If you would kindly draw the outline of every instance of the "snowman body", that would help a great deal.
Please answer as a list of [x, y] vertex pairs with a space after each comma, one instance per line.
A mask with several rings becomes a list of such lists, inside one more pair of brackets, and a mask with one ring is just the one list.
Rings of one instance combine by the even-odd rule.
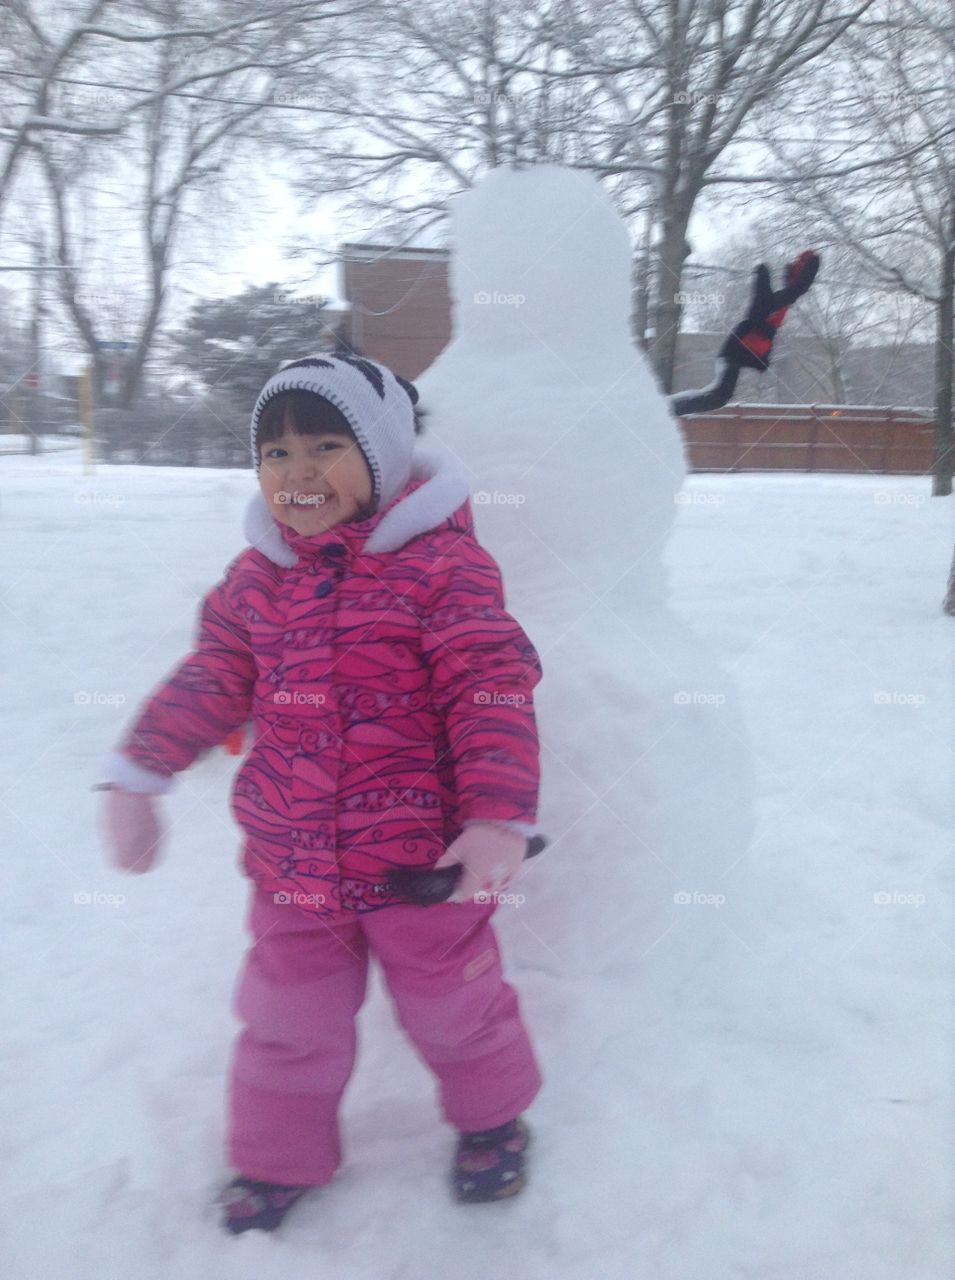
[[506, 922], [523, 963], [550, 971], [564, 965], [576, 974], [625, 972], [649, 954], [693, 973], [732, 932], [754, 928], [746, 881], [754, 805], [751, 755], [737, 689], [702, 637], [670, 607], [666, 550], [687, 471], [681, 432], [645, 358], [631, 339], [631, 253], [628, 232], [598, 183], [587, 175], [548, 164], [521, 170], [496, 169], [454, 202], [451, 268], [453, 340], [418, 381], [430, 444], [456, 456], [469, 469], [477, 536], [501, 564], [508, 606], [541, 654], [544, 676], [535, 693], [543, 769], [538, 823], [552, 843], [513, 886], [526, 898], [517, 913], [531, 935]]

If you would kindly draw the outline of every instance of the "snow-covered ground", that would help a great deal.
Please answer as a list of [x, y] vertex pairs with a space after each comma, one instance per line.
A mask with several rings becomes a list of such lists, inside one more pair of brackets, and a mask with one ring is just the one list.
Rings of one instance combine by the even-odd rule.
[[[597, 947], [608, 911], [622, 909], [601, 894], [601, 867], [636, 851], [581, 849], [527, 867], [524, 906], [498, 909], [498, 933], [546, 1074], [546, 1086], [528, 1114], [535, 1132], [529, 1186], [512, 1204], [455, 1206], [445, 1185], [453, 1137], [437, 1116], [431, 1078], [404, 1040], [376, 976], [360, 1019], [361, 1056], [343, 1107], [347, 1159], [334, 1183], [302, 1204], [276, 1237], [222, 1235], [211, 1201], [223, 1177], [224, 1081], [234, 1022], [228, 1005], [242, 952], [247, 885], [236, 867], [239, 836], [227, 809], [234, 759], [218, 751], [199, 762], [163, 803], [171, 830], [164, 864], [150, 876], [130, 879], [106, 868], [96, 829], [96, 769], [138, 704], [190, 645], [198, 600], [242, 546], [241, 516], [253, 485], [250, 472], [114, 467], [84, 477], [79, 449], [43, 458], [5, 457], [2, 467], [7, 751], [2, 773], [5, 867], [0, 1273], [12, 1280], [314, 1280], [483, 1280], [492, 1274], [535, 1280], [940, 1280], [950, 1274], [953, 1178], [952, 627], [940, 608], [952, 545], [952, 499], [933, 499], [920, 477], [691, 476], [678, 496], [676, 527], [665, 552], [674, 609], [707, 639], [741, 690], [758, 779], [757, 835], [746, 856], [758, 894], [761, 929], [727, 940], [690, 982], [680, 964], [680, 931], [649, 940], [640, 966], [580, 979], [534, 904], [534, 878], [560, 875]], [[674, 778], [699, 803], [707, 778]], [[701, 900], [686, 911], [719, 911]]]

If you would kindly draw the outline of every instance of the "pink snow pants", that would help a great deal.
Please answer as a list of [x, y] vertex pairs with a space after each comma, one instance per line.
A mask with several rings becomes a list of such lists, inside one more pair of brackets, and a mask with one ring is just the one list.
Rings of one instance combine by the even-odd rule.
[[355, 1017], [364, 1000], [370, 951], [379, 962], [400, 1023], [423, 1060], [437, 1077], [443, 1117], [458, 1130], [473, 1131], [495, 1127], [518, 1115], [536, 1096], [543, 1080], [519, 1011], [517, 995], [503, 977], [500, 954], [491, 922], [497, 903], [445, 903], [424, 907], [397, 904], [372, 912], [320, 918], [293, 904], [278, 903], [253, 885], [247, 925], [255, 941], [247, 953], [233, 997], [232, 1011], [245, 1024], [234, 1044], [229, 1082], [227, 1147], [230, 1163], [247, 1176], [285, 1184], [320, 1185], [330, 1182], [341, 1161], [338, 1110], [356, 1058]]

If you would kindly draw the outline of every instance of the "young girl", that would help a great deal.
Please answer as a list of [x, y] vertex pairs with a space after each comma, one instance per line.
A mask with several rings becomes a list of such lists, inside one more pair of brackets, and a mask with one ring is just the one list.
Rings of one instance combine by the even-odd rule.
[[[341, 1161], [338, 1110], [356, 1056], [355, 1018], [364, 997], [370, 952], [380, 964], [400, 1023], [438, 1080], [443, 1116], [459, 1131], [451, 1183], [459, 1201], [491, 1201], [521, 1190], [529, 1131], [522, 1116], [543, 1082], [512, 988], [504, 979], [492, 923], [497, 893], [517, 874], [536, 823], [540, 755], [531, 694], [542, 672], [534, 646], [505, 608], [499, 567], [475, 538], [466, 478], [451, 462], [414, 451], [417, 391], [386, 368], [362, 357], [321, 355], [290, 363], [265, 383], [252, 415], [252, 450], [260, 487], [245, 516], [246, 548], [201, 604], [195, 648], [146, 701], [108, 764], [105, 827], [115, 866], [135, 873], [154, 866], [161, 837], [154, 797], [171, 789], [175, 775], [251, 719], [255, 740], [232, 786], [232, 812], [244, 832], [243, 865], [252, 882], [247, 926], [254, 940], [236, 987], [233, 1010], [244, 1026], [234, 1045], [229, 1082], [228, 1159], [240, 1171], [221, 1196], [228, 1230], [274, 1229], [302, 1194], [331, 1180]], [[422, 908], [390, 887], [390, 872], [463, 865], [456, 893], [446, 902]]]

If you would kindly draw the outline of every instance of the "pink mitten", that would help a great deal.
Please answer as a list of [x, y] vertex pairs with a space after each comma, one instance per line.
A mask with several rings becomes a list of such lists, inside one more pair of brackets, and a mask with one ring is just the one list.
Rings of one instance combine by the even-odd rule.
[[520, 833], [490, 824], [475, 823], [466, 828], [434, 865], [435, 869], [460, 863], [464, 868], [454, 892], [446, 901], [464, 903], [472, 901], [477, 893], [493, 894], [500, 891], [516, 876], [524, 859], [527, 848], [527, 838]]
[[141, 874], [152, 869], [159, 857], [162, 836], [157, 814], [154, 796], [115, 787], [107, 791], [102, 813], [103, 833], [111, 855], [112, 864], [119, 869]]

